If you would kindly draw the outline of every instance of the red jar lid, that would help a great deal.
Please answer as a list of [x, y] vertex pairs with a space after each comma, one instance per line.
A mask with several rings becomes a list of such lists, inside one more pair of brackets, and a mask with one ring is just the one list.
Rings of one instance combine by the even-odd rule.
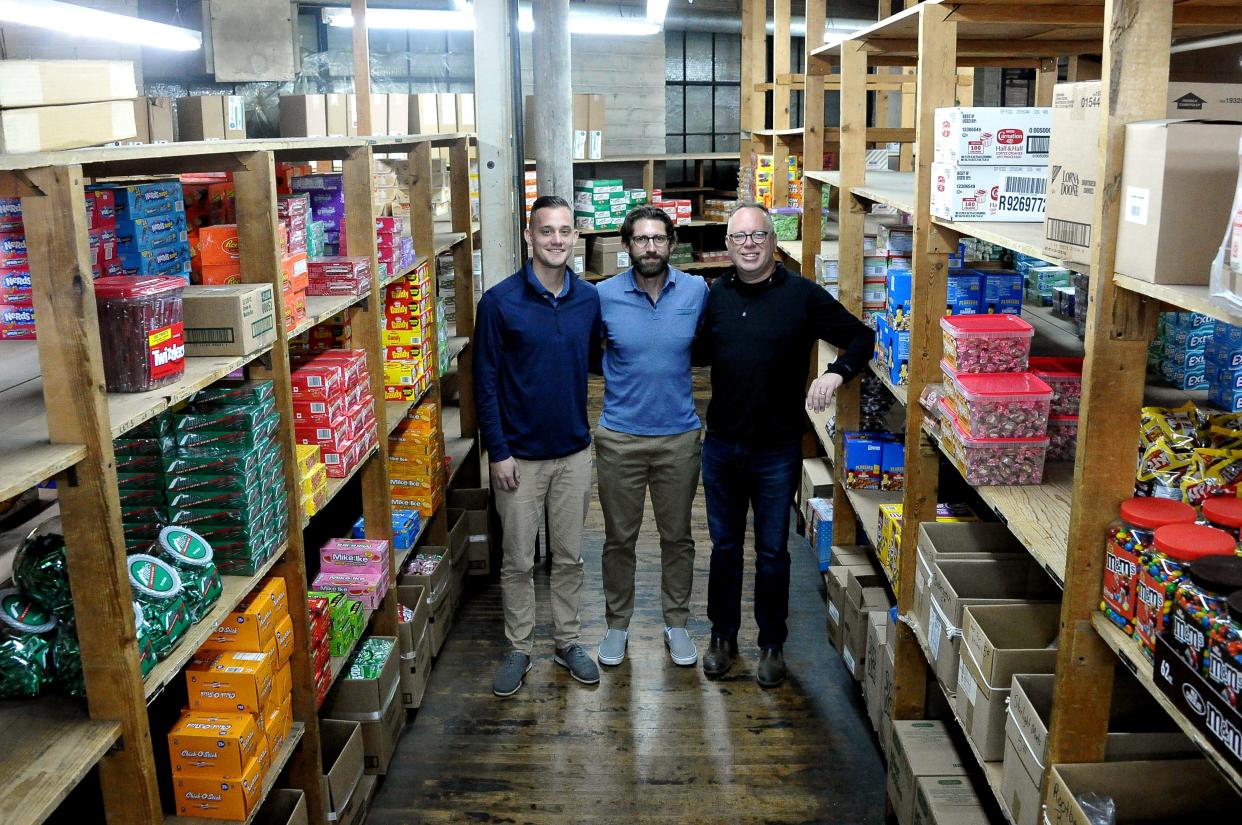
[[1200, 525], [1179, 523], [1165, 525], [1155, 530], [1154, 543], [1157, 550], [1178, 561], [1186, 562], [1210, 556], [1234, 554], [1236, 543], [1232, 536], [1219, 529]]
[[1127, 523], [1138, 527], [1152, 529], [1173, 524], [1192, 524], [1196, 519], [1194, 508], [1184, 502], [1156, 497], [1135, 497], [1122, 502], [1120, 509], [1121, 518]]
[[1220, 496], [1206, 499], [1202, 506], [1203, 515], [1211, 522], [1233, 528], [1242, 528], [1242, 498]]

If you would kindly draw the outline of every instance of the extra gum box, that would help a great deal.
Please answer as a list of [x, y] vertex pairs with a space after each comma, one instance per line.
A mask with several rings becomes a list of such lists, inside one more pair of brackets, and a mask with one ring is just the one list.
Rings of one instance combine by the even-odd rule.
[[362, 539], [333, 539], [323, 545], [320, 551], [320, 570], [329, 573], [373, 573], [383, 575], [388, 569], [390, 562], [389, 546], [387, 541]]

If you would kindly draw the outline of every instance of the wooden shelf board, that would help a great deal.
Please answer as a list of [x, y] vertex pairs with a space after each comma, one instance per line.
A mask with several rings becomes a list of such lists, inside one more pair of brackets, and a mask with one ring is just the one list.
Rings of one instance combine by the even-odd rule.
[[[364, 456], [361, 461], [342, 478], [329, 477], [327, 484], [328, 493], [325, 508], [345, 486], [362, 468], [369, 461], [378, 454], [378, 446]], [[302, 529], [305, 530], [314, 516], [303, 519]]]
[[[975, 491], [1059, 586], [1064, 586], [1071, 504], [1073, 493], [1074, 464], [1065, 462], [1049, 462], [1045, 466], [1042, 484], [1023, 486], [974, 486]], [[925, 429], [930, 440], [939, 446], [939, 440]]]
[[345, 665], [361, 640], [367, 636], [370, 623], [375, 611], [364, 607], [364, 626], [363, 633], [353, 643], [344, 655], [337, 657], [331, 657], [330, 662], [331, 672], [329, 684], [329, 692], [341, 674]]
[[[715, 161], [738, 161], [740, 156], [738, 152], [716, 152], [712, 153], [682, 153], [616, 156], [596, 159], [573, 159], [573, 165], [583, 165], [621, 163], [645, 163], [649, 161], [660, 162]], [[534, 159], [526, 159], [524, 163], [528, 166], [537, 164]]]
[[295, 337], [324, 322], [333, 316], [368, 298], [369, 294], [342, 296], [307, 296], [306, 318], [301, 322], [289, 333], [289, 337]]
[[[294, 722], [288, 735], [280, 750], [272, 760], [271, 768], [264, 782], [259, 802], [245, 820], [241, 821], [240, 825], [249, 825], [255, 821], [262, 805], [275, 787], [281, 773], [297, 748], [304, 734], [305, 726], [300, 722]], [[166, 825], [218, 825], [222, 820], [196, 817], [167, 816], [165, 820]]]
[[1043, 221], [1035, 222], [959, 222], [933, 217], [932, 222], [968, 236], [1002, 246], [1011, 250], [1047, 261], [1053, 265], [1081, 272], [1089, 272], [1089, 266], [1062, 260], [1044, 253], [1045, 225]]
[[801, 139], [804, 132], [803, 128], [797, 127], [798, 128], [780, 129], [758, 129], [750, 131], [752, 136], [789, 138], [796, 138]]
[[411, 274], [428, 259], [426, 255], [417, 255], [413, 265], [392, 273], [386, 278], [381, 280], [381, 286], [387, 286], [404, 277]]
[[284, 555], [288, 544], [282, 544], [253, 576], [221, 576], [223, 588], [220, 598], [207, 615], [189, 629], [178, 645], [167, 658], [157, 664], [146, 677], [144, 684], [144, 693], [148, 703], [176, 678], [198, 649], [244, 598]]
[[892, 384], [886, 371], [873, 361], [868, 363], [872, 372], [883, 384], [902, 406], [908, 406], [908, 385], [896, 385]]
[[3, 732], [3, 747], [0, 751], [0, 810], [7, 825], [36, 825], [46, 819], [108, 750], [116, 743], [121, 733], [119, 721], [91, 721], [82, 702], [58, 697], [47, 697], [33, 700], [6, 700], [0, 703], [0, 728]]
[[1145, 688], [1233, 787], [1237, 792], [1242, 793], [1242, 773], [1227, 763], [1214, 746], [1167, 697], [1155, 683], [1152, 673], [1152, 664], [1144, 655], [1136, 642], [1100, 613], [1096, 612], [1091, 617], [1092, 626], [1101, 639], [1111, 648]]
[[50, 444], [36, 345], [35, 342], [7, 342], [0, 349], [0, 422], [0, 500], [10, 498], [83, 460], [86, 455], [85, 446], [78, 444]]
[[879, 547], [879, 522], [878, 507], [882, 504], [899, 504], [903, 502], [904, 493], [900, 491], [890, 491], [866, 489], [854, 489], [846, 488], [846, 494], [863, 527], [864, 532], [873, 548]]
[[682, 264], [674, 264], [675, 267], [683, 271], [690, 272], [706, 270], [714, 270], [731, 268], [733, 264], [731, 260], [725, 260], [721, 261], [698, 261]]
[[812, 171], [804, 170], [803, 174], [804, 178], [808, 178], [839, 189], [840, 187], [840, 172], [833, 170]]
[[445, 253], [466, 239], [466, 233], [460, 232], [450, 232], [448, 233], [438, 234], [434, 236], [434, 251], [436, 256]]
[[1022, 305], [1022, 317], [1033, 325], [1036, 335], [1032, 342], [1032, 356], [1057, 356], [1084, 357], [1084, 341], [1079, 338], [1075, 330], [1074, 322], [1057, 316], [1052, 312], [1052, 308], [1026, 304]]
[[1114, 277], [1114, 283], [1125, 290], [1143, 295], [1161, 302], [1176, 309], [1204, 314], [1229, 324], [1237, 325], [1242, 324], [1242, 307], [1236, 315], [1229, 312], [1225, 305], [1216, 303], [1212, 299], [1209, 287], [1201, 285], [1167, 285], [1155, 284], [1118, 273]]
[[910, 214], [914, 211], [914, 173], [886, 171], [867, 171], [863, 186], [853, 188], [853, 194], [858, 197], [873, 201]]

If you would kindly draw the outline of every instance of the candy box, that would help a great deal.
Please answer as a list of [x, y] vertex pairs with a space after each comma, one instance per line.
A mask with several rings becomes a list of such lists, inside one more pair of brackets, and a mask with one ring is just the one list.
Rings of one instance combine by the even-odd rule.
[[999, 372], [1026, 371], [1034, 329], [1029, 323], [1014, 315], [966, 315], [941, 318], [944, 348], [944, 360], [958, 373]]
[[339, 420], [345, 413], [345, 401], [344, 396], [338, 395], [323, 401], [293, 401], [295, 427], [320, 427], [331, 426], [332, 422]]
[[183, 775], [174, 777], [174, 795], [178, 816], [241, 821], [262, 802], [263, 769], [261, 762], [257, 755], [248, 764], [241, 778], [224, 780], [216, 777]]
[[212, 635], [201, 646], [206, 649], [227, 650], [261, 651], [273, 637], [279, 621], [272, 598], [263, 599], [252, 593], [235, 610], [227, 616]]
[[117, 277], [100, 279], [94, 284], [107, 388], [113, 392], [143, 392], [175, 381], [183, 374], [185, 354], [182, 300], [184, 281], [174, 278], [140, 278]]
[[230, 650], [218, 651], [209, 649], [200, 651], [186, 668], [186, 676], [189, 706], [195, 710], [259, 713], [271, 694], [275, 670], [275, 663], [272, 656], [265, 652]]
[[0, 232], [0, 269], [10, 269], [17, 268], [24, 269], [28, 268], [27, 245], [24, 231], [20, 230]]
[[310, 192], [316, 190], [322, 190], [343, 191], [344, 187], [342, 174], [318, 174], [314, 175], [306, 175], [295, 177], [290, 180], [290, 189], [295, 193]]
[[34, 311], [33, 306], [25, 305], [0, 304], [0, 332], [5, 340], [34, 340], [36, 331]]
[[17, 269], [0, 272], [0, 304], [19, 305], [31, 305], [33, 300], [31, 275], [28, 270]]
[[880, 489], [893, 491], [902, 490], [904, 485], [905, 446], [901, 441], [894, 439], [884, 441], [882, 445], [881, 472]]
[[880, 485], [883, 447], [883, 440], [879, 433], [845, 433], [844, 444], [846, 479], [846, 486], [852, 489], [879, 489]]
[[[98, 188], [110, 192], [114, 200], [115, 215], [118, 220], [145, 217], [171, 212], [184, 212], [184, 200], [180, 182], [175, 180], [126, 185], [116, 185], [110, 184]], [[99, 191], [92, 187], [92, 191]]]
[[962, 429], [966, 434], [976, 438], [996, 438], [1037, 437], [1046, 434], [1052, 392], [1050, 387], [1031, 373], [957, 373], [942, 361], [948, 399]]
[[181, 717], [169, 732], [167, 737], [171, 764], [174, 777], [185, 775], [208, 776], [225, 779], [236, 779], [244, 776], [247, 767], [257, 754], [262, 738], [253, 716], [247, 713], [184, 711]]
[[1020, 273], [1008, 271], [1000, 271], [980, 270], [982, 307], [987, 312], [998, 311], [999, 307], [1021, 302], [1023, 293], [1023, 277]]
[[1080, 402], [1082, 377], [1083, 359], [1070, 357], [1031, 357], [1029, 361], [1030, 370], [1050, 387], [1053, 393], [1050, 406], [1050, 414], [1056, 416], [1077, 416]]
[[941, 399], [939, 407], [943, 424], [941, 443], [947, 455], [959, 470], [969, 484], [976, 486], [996, 486], [1037, 485], [1041, 483], [1048, 442], [1047, 436], [1022, 438], [975, 438], [965, 431], [945, 400]]
[[357, 573], [351, 572], [335, 573], [322, 571], [314, 579], [315, 590], [340, 593], [370, 609], [377, 608], [385, 595], [387, 587], [387, 573]]
[[980, 312], [981, 294], [981, 287], [980, 276], [973, 271], [951, 272], [949, 272], [946, 291], [946, 315], [953, 315], [976, 314]]
[[[171, 212], [143, 217], [122, 219], [117, 221], [111, 240], [117, 244], [119, 250], [141, 251], [153, 249], [175, 243], [186, 243], [188, 238], [184, 214], [179, 212]], [[108, 230], [100, 234], [100, 243], [109, 242]]]
[[343, 394], [346, 389], [345, 372], [339, 364], [327, 363], [309, 363], [298, 367], [291, 373], [292, 394], [295, 401], [307, 400], [326, 401]]

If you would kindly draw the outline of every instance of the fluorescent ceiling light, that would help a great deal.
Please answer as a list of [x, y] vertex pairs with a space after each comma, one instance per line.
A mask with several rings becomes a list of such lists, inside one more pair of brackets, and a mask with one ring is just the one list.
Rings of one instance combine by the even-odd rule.
[[647, 0], [646, 11], [646, 16], [647, 22], [658, 26], [662, 26], [666, 16], [669, 0]]
[[193, 30], [120, 14], [93, 9], [53, 0], [0, 0], [0, 21], [45, 29], [72, 36], [134, 44], [145, 47], [181, 51], [196, 51], [203, 45], [201, 33]]
[[[472, 3], [463, 10], [368, 9], [366, 16], [368, 29], [399, 29], [441, 31], [468, 31], [474, 29], [474, 11]], [[644, 36], [658, 34], [662, 29], [661, 25], [651, 23], [644, 19], [571, 11], [569, 19], [570, 34], [593, 35]], [[321, 15], [327, 25], [337, 27], [353, 27], [352, 11], [342, 8], [325, 8]], [[529, 5], [522, 5], [518, 12], [518, 30], [527, 33], [534, 31], [533, 15]]]

